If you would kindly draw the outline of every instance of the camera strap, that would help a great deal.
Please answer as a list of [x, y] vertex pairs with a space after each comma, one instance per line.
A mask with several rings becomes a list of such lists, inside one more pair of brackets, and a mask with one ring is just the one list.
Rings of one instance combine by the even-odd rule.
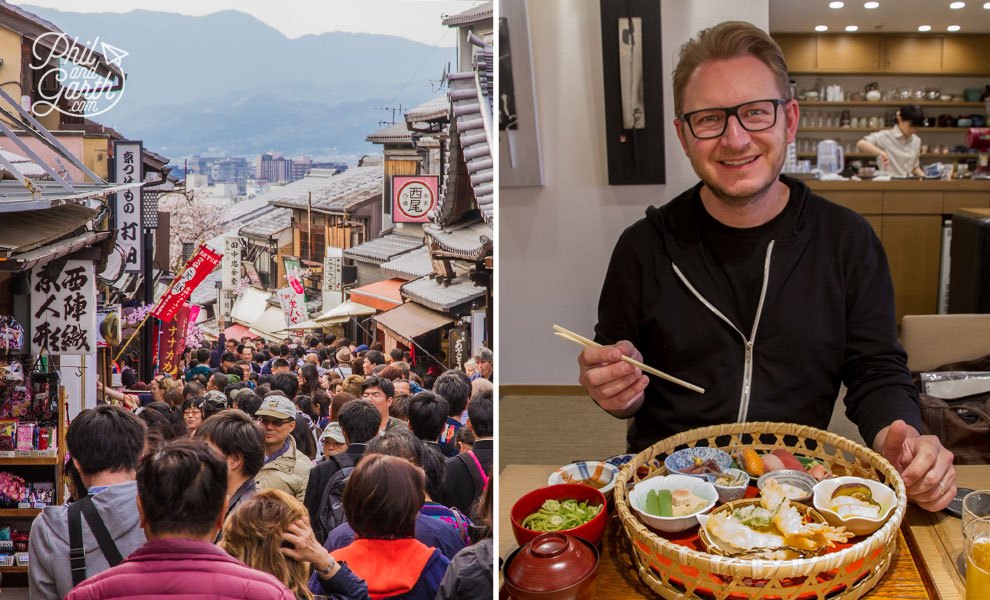
[[93, 504], [92, 497], [88, 496], [71, 504], [68, 509], [68, 517], [70, 549], [69, 554], [71, 571], [74, 587], [86, 579], [85, 547], [83, 542], [81, 521], [84, 516], [100, 548], [110, 567], [117, 566], [123, 559], [106, 526]]

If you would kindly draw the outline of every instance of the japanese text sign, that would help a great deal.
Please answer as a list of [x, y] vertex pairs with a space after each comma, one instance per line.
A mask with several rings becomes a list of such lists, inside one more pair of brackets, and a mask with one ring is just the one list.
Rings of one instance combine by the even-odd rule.
[[393, 212], [393, 222], [405, 223], [429, 222], [428, 214], [437, 207], [439, 175], [421, 175], [419, 176], [392, 176]]
[[192, 292], [203, 280], [208, 274], [214, 270], [221, 260], [222, 256], [205, 245], [201, 245], [195, 255], [191, 258], [170, 289], [162, 297], [151, 313], [165, 322], [170, 322], [184, 302], [188, 301]]
[[343, 249], [334, 247], [326, 247], [325, 251], [323, 281], [323, 292], [340, 292], [342, 288]]
[[222, 288], [231, 290], [236, 289], [241, 278], [241, 243], [238, 237], [224, 237], [224, 253], [222, 263]]
[[178, 377], [178, 367], [185, 347], [187, 326], [190, 320], [191, 313], [189, 304], [183, 304], [176, 312], [174, 320], [170, 323], [156, 323], [155, 330], [155, 338], [157, 342], [155, 353], [155, 361], [161, 372], [168, 373], [174, 377]]
[[96, 318], [97, 312], [94, 262], [85, 260], [67, 260], [60, 271], [54, 273], [52, 268], [37, 267], [31, 271], [31, 294], [32, 328], [31, 334], [32, 352], [38, 354], [43, 350], [55, 355], [83, 355], [96, 353]]
[[[124, 250], [125, 272], [142, 272], [142, 212], [141, 188], [132, 188], [117, 193], [114, 210], [118, 232], [117, 244]], [[143, 182], [142, 142], [118, 141], [114, 143], [115, 169], [115, 182], [120, 183]]]
[[308, 319], [308, 314], [306, 306], [305, 295], [301, 286], [290, 286], [276, 290], [286, 321], [286, 328], [290, 328]]

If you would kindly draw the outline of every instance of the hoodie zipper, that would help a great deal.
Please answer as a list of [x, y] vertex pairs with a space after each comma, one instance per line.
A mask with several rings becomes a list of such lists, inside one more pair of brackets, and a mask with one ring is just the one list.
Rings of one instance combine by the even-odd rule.
[[673, 270], [695, 297], [714, 314], [726, 323], [741, 336], [744, 346], [744, 363], [743, 380], [737, 422], [745, 422], [747, 418], [752, 386], [753, 356], [756, 335], [765, 300], [768, 283], [772, 252], [775, 241], [771, 240], [768, 245], [765, 258], [762, 287], [751, 333], [748, 338], [720, 311], [703, 296], [689, 281], [676, 264], [672, 263]]

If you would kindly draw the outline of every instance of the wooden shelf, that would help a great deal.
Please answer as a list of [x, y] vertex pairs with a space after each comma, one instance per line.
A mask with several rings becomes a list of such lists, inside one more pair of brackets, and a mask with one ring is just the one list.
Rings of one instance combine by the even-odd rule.
[[[872, 132], [890, 129], [888, 126], [880, 129], [875, 128], [849, 127], [799, 127], [798, 133], [811, 132]], [[969, 128], [963, 127], [924, 127], [917, 130], [918, 134], [933, 132], [966, 132]]]
[[886, 101], [841, 101], [799, 100], [799, 106], [810, 107], [900, 107], [906, 104], [916, 104], [923, 107], [942, 107], [952, 109], [962, 109], [966, 108], [981, 109], [985, 108], [985, 102], [963, 102], [959, 101], [953, 102], [933, 101], [929, 101], [906, 99], [908, 100]]
[[[961, 159], [972, 158], [970, 159], [975, 159], [979, 156], [974, 153], [957, 153], [935, 154], [930, 153], [926, 154], [921, 154], [919, 158], [938, 158]], [[843, 156], [848, 159], [853, 158], [875, 158], [876, 155], [864, 153], [847, 153]], [[806, 158], [813, 158], [817, 157], [817, 153], [802, 153], [798, 152], [796, 156]]]
[[10, 567], [0, 567], [0, 573], [28, 573], [28, 566], [12, 566]]
[[42, 509], [30, 508], [32, 509], [0, 509], [0, 517], [27, 518], [33, 518], [41, 513]]
[[58, 458], [55, 456], [38, 456], [34, 457], [24, 457], [0, 458], [0, 466], [13, 465], [41, 465], [50, 466], [58, 464]]

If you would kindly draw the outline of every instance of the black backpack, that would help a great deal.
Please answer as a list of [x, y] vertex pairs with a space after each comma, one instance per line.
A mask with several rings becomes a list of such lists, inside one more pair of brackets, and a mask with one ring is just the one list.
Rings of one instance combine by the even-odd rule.
[[312, 525], [316, 537], [321, 543], [325, 542], [330, 532], [347, 520], [344, 514], [342, 496], [350, 476], [354, 469], [354, 462], [349, 456], [344, 454], [331, 456], [328, 460], [333, 460], [338, 466], [338, 470], [331, 476], [324, 489], [319, 507], [317, 511], [317, 521]]

